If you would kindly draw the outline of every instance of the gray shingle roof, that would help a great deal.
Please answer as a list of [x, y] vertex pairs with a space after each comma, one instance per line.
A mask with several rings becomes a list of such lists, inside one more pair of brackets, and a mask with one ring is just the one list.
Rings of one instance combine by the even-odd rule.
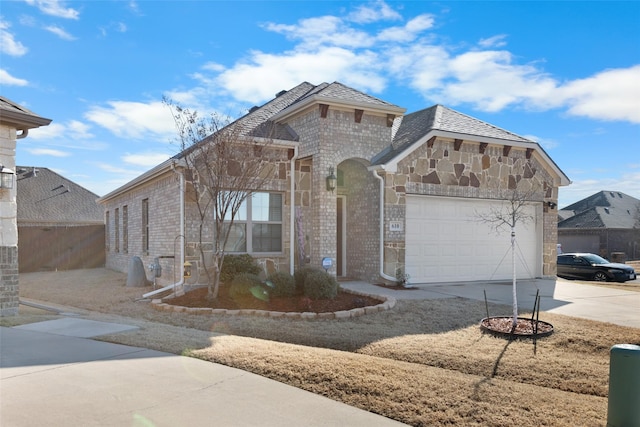
[[26, 223], [54, 223], [66, 225], [104, 224], [104, 211], [96, 202], [98, 196], [82, 187], [47, 168], [27, 166], [16, 166], [17, 182], [17, 224]]
[[0, 122], [11, 124], [20, 128], [33, 128], [41, 126], [45, 126], [49, 124], [51, 120], [39, 116], [28, 109], [4, 97], [0, 96]]
[[576, 214], [569, 218], [563, 220], [558, 223], [558, 228], [599, 228], [628, 229], [640, 227], [640, 200], [634, 198], [618, 191], [601, 191], [595, 194], [573, 204], [563, 209], [563, 211], [571, 211]]
[[316, 88], [319, 90], [313, 92], [313, 94], [328, 98], [332, 98], [338, 100], [342, 100], [346, 102], [395, 107], [395, 105], [382, 100], [344, 85], [344, 84], [338, 82], [334, 82], [330, 84], [324, 83]]
[[477, 136], [502, 140], [535, 144], [534, 142], [518, 135], [441, 105], [434, 106], [403, 116], [400, 123], [397, 127], [391, 147], [374, 160], [374, 164], [383, 164], [396, 157], [414, 143], [431, 131], [436, 130], [464, 135]]

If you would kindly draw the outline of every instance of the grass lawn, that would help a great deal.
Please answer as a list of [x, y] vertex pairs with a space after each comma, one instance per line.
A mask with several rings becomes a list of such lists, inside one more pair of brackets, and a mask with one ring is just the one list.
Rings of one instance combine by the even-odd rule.
[[[127, 275], [103, 269], [62, 272], [20, 274], [20, 297], [66, 306], [63, 311], [74, 311], [94, 320], [122, 322], [139, 326], [136, 331], [101, 337], [107, 341], [188, 355], [250, 371], [414, 426], [469, 425], [494, 426], [602, 426], [606, 424], [609, 359], [609, 350], [614, 344], [625, 343], [640, 344], [640, 330], [541, 312], [540, 319], [554, 324], [555, 333], [534, 343], [529, 340], [509, 341], [481, 333], [477, 323], [485, 316], [485, 303], [461, 298], [418, 301], [399, 301], [394, 309], [347, 320], [315, 321], [236, 316], [203, 316], [153, 310], [148, 302], [135, 301], [149, 289], [124, 287]], [[51, 318], [52, 313], [21, 307], [21, 314], [14, 318], [2, 318], [0, 322], [5, 325]], [[491, 305], [491, 313], [510, 314], [511, 307]]]

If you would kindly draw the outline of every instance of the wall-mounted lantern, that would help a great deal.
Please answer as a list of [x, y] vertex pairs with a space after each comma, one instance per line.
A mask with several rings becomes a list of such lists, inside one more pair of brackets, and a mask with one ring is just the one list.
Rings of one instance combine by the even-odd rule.
[[553, 202], [546, 202], [546, 205], [551, 209], [555, 209], [557, 205]]
[[327, 191], [333, 192], [336, 188], [337, 184], [337, 178], [335, 174], [334, 173], [334, 169], [333, 167], [329, 167], [329, 174], [326, 179], [326, 185]]
[[15, 172], [11, 169], [0, 165], [0, 188], [5, 189], [12, 189], [14, 184], [14, 180]]

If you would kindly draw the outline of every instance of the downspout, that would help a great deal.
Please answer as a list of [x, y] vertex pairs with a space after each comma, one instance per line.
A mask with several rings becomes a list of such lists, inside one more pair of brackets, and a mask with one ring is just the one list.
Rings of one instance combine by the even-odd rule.
[[388, 275], [384, 273], [384, 184], [384, 178], [377, 173], [377, 170], [372, 170], [373, 176], [380, 181], [380, 194], [379, 196], [380, 204], [379, 208], [380, 212], [379, 221], [379, 263], [380, 267], [379, 274], [382, 278], [393, 282], [397, 282], [397, 278]]
[[290, 244], [290, 274], [293, 275], [295, 271], [295, 224], [295, 163], [298, 157], [298, 147], [297, 144], [294, 148], [294, 154], [291, 160], [290, 171]]
[[[173, 161], [171, 164], [171, 169], [179, 175], [179, 188], [180, 232], [180, 263], [178, 267], [181, 271], [185, 262], [185, 224], [184, 194], [185, 180], [183, 171], [177, 167], [177, 162]], [[166, 291], [173, 289], [175, 295], [176, 289], [184, 285], [184, 274], [181, 274], [181, 279], [177, 282], [142, 295], [144, 299]]]

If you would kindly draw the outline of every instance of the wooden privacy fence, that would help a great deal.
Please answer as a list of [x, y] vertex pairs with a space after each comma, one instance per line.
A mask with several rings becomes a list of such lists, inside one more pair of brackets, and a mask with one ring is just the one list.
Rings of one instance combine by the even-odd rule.
[[87, 225], [85, 226], [52, 226], [48, 227], [36, 226], [26, 226], [18, 227], [18, 250], [19, 272], [53, 271], [103, 267], [105, 263], [105, 225]]

